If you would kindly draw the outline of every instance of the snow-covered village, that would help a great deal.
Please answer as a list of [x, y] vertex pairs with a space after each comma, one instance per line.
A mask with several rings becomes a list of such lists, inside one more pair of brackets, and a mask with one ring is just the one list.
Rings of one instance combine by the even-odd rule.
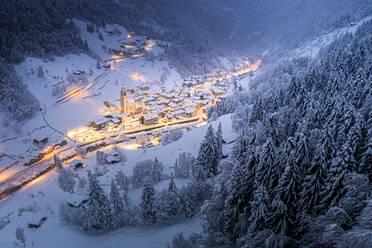
[[290, 1], [216, 0], [197, 1], [97, 0], [62, 1], [19, 0], [0, 2], [0, 248], [30, 247], [41, 248], [59, 247], [200, 248], [219, 248], [292, 247], [363, 248], [372, 247], [372, 130], [371, 113], [372, 9], [369, 0], [348, 1], [330, 0]]

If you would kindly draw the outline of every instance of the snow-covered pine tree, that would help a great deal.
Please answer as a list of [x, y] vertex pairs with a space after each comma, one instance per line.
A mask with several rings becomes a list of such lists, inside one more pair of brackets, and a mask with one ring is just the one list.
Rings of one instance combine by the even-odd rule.
[[124, 213], [125, 209], [124, 206], [124, 202], [120, 195], [117, 187], [114, 180], [112, 180], [111, 184], [110, 199], [112, 214], [113, 225], [113, 229], [116, 229], [122, 227], [125, 221], [123, 215], [124, 217]]
[[317, 146], [309, 168], [306, 173], [299, 203], [299, 208], [304, 212], [308, 212], [312, 213], [315, 208], [320, 202], [320, 194], [324, 187], [327, 176], [328, 167], [329, 159], [329, 134], [327, 128], [323, 130], [321, 138]]
[[253, 197], [251, 202], [250, 200], [250, 207], [251, 211], [250, 216], [248, 222], [250, 223], [249, 230], [251, 232], [255, 232], [260, 231], [267, 227], [267, 222], [269, 217], [270, 203], [270, 198], [268, 193], [265, 187], [263, 186], [259, 186], [253, 193]]
[[297, 233], [299, 225], [296, 218], [299, 216], [298, 206], [298, 202], [302, 188], [302, 178], [301, 171], [298, 165], [295, 161], [293, 152], [288, 159], [287, 164], [285, 170], [280, 179], [278, 186], [276, 190], [272, 207], [273, 209], [273, 214], [271, 218], [271, 223], [276, 233], [286, 234], [290, 233], [291, 234]]
[[100, 230], [106, 232], [112, 230], [112, 218], [110, 204], [109, 200], [100, 185], [95, 175], [88, 171], [89, 191], [87, 202], [84, 209], [84, 216], [82, 225], [85, 231], [91, 229], [96, 230]]
[[74, 192], [74, 188], [76, 184], [76, 181], [72, 172], [67, 168], [62, 168], [59, 172], [58, 179], [58, 183], [60, 188], [64, 191], [69, 193], [73, 193]]
[[141, 206], [142, 216], [144, 223], [149, 224], [154, 224], [156, 221], [156, 214], [154, 200], [155, 202], [155, 191], [151, 180], [147, 179], [144, 185], [144, 186], [141, 199]]
[[303, 126], [302, 126], [301, 130], [298, 131], [295, 138], [296, 140], [296, 148], [294, 156], [294, 161], [297, 165], [299, 169], [301, 174], [301, 178], [303, 177], [304, 173], [308, 168], [310, 163], [310, 157], [308, 145], [308, 134], [307, 127], [307, 123], [302, 123]]
[[246, 221], [243, 216], [250, 216], [249, 202], [252, 197], [252, 192], [254, 189], [254, 175], [255, 171], [256, 159], [254, 155], [251, 150], [250, 157], [247, 163], [242, 165], [236, 163], [233, 168], [229, 179], [226, 185], [227, 191], [226, 199], [224, 202], [224, 208], [223, 213], [226, 218], [225, 224], [225, 232], [229, 234], [234, 240], [238, 235], [237, 233], [247, 231], [245, 230], [240, 230], [243, 225], [238, 222], [242, 221]]
[[104, 41], [103, 35], [99, 32], [98, 34], [98, 38], [102, 41]]
[[179, 197], [177, 188], [175, 183], [173, 179], [173, 175], [171, 175], [171, 178], [169, 183], [168, 190], [165, 189], [162, 191], [157, 195], [156, 204], [158, 221], [166, 221], [171, 218], [177, 215], [179, 211], [180, 205], [180, 199]]
[[127, 207], [129, 203], [128, 193], [129, 189], [129, 181], [128, 177], [124, 174], [122, 170], [119, 170], [116, 175], [115, 178], [115, 182], [120, 190], [122, 191], [122, 197], [126, 205]]
[[174, 178], [172, 174], [171, 177], [168, 188], [168, 192], [177, 193], [177, 187], [174, 181]]
[[279, 174], [279, 168], [276, 162], [276, 149], [271, 138], [268, 138], [259, 153], [259, 162], [256, 168], [255, 177], [255, 183], [256, 187], [261, 185], [267, 188], [269, 192], [273, 190], [278, 180]]
[[87, 40], [85, 40], [84, 43], [83, 48], [85, 51], [89, 51], [89, 46]]
[[191, 198], [188, 193], [185, 193], [181, 195], [181, 201], [182, 211], [184, 215], [185, 218], [192, 218], [194, 216], [195, 212]]
[[366, 135], [363, 148], [363, 154], [362, 154], [360, 167], [358, 169], [359, 172], [364, 174], [368, 176], [370, 181], [372, 182], [372, 111], [369, 111], [368, 115], [368, 119], [366, 125]]
[[208, 128], [208, 129], [200, 146], [200, 147], [196, 161], [195, 165], [196, 165], [197, 169], [203, 171], [204, 175], [207, 177], [211, 177], [217, 174], [218, 168], [218, 156], [216, 152], [216, 148], [215, 137], [213, 129], [211, 125]]
[[335, 206], [344, 194], [345, 190], [343, 183], [344, 178], [346, 173], [354, 171], [356, 167], [356, 162], [352, 152], [351, 144], [347, 142], [340, 147], [342, 148], [337, 151], [335, 159], [333, 157], [327, 178], [325, 186], [320, 194], [322, 199], [319, 205], [319, 210], [325, 210], [331, 206]]
[[162, 177], [163, 169], [163, 165], [155, 156], [154, 162], [153, 160], [152, 173], [152, 179], [154, 183], [160, 182]]
[[219, 160], [221, 160], [223, 156], [222, 147], [223, 143], [222, 130], [221, 122], [219, 122], [218, 128], [216, 134], [216, 152]]
[[41, 78], [44, 78], [44, 72], [42, 67], [41, 66], [40, 64], [38, 67], [37, 76]]

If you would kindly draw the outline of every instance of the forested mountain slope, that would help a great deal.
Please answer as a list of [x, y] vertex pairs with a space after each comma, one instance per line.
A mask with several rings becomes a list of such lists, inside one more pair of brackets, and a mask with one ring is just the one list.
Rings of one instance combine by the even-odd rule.
[[331, 43], [327, 48], [322, 50], [319, 60], [300, 58], [289, 61], [263, 73], [252, 82], [252, 88], [236, 96], [238, 105], [233, 122], [239, 137], [229, 159], [220, 165], [222, 171], [212, 197], [203, 204], [202, 211], [202, 221], [205, 234], [201, 236], [195, 235], [184, 241], [194, 247], [201, 244], [206, 247], [370, 247], [372, 243], [371, 211], [372, 149], [372, 117], [371, 113], [372, 99], [371, 88], [372, 54], [371, 45], [372, 20], [360, 27], [354, 35], [347, 34]]

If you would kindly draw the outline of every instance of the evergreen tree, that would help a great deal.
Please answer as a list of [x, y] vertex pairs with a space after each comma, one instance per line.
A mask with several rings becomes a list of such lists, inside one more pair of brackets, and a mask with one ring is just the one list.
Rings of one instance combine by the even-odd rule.
[[160, 182], [162, 177], [163, 169], [163, 165], [156, 157], [153, 162], [152, 173], [152, 179], [154, 183]]
[[83, 48], [85, 51], [89, 51], [89, 48], [87, 40], [85, 40], [84, 43]]
[[310, 157], [308, 145], [308, 133], [306, 129], [307, 123], [302, 125], [304, 125], [304, 127], [298, 133], [297, 131], [296, 140], [296, 150], [294, 155], [295, 159], [294, 161], [297, 165], [299, 169], [301, 174], [301, 178], [303, 177], [304, 173], [308, 168], [310, 163]]
[[359, 170], [359, 172], [364, 174], [368, 176], [371, 183], [372, 181], [372, 111], [369, 111], [368, 116], [368, 118], [366, 126], [366, 135], [364, 144], [363, 148], [364, 152], [362, 154], [360, 166], [358, 170]]
[[168, 188], [168, 192], [176, 193], [177, 192], [177, 188], [175, 183], [174, 180], [173, 175], [171, 175], [171, 177]]
[[102, 41], [104, 41], [104, 39], [101, 33], [99, 32], [98, 34], [98, 38]]
[[144, 186], [141, 199], [141, 206], [142, 216], [144, 223], [149, 224], [154, 224], [156, 221], [156, 214], [154, 202], [155, 200], [155, 191], [152, 183], [151, 180], [147, 179]]
[[263, 146], [259, 156], [259, 162], [256, 168], [255, 177], [255, 181], [256, 187], [261, 186], [259, 185], [266, 187], [270, 192], [275, 186], [279, 176], [279, 168], [276, 161], [276, 149], [271, 138], [268, 138], [266, 142]]
[[184, 215], [185, 218], [192, 218], [194, 216], [195, 212], [191, 198], [188, 193], [184, 193], [186, 194], [182, 194], [181, 199], [182, 211]]
[[112, 217], [111, 212], [110, 203], [105, 193], [99, 184], [97, 179], [95, 175], [88, 171], [89, 187], [89, 192], [87, 202], [84, 209], [84, 216], [82, 225], [83, 225], [84, 230], [94, 229], [95, 230], [101, 230], [105, 232], [112, 230]]
[[321, 197], [322, 199], [319, 206], [319, 210], [323, 211], [327, 209], [327, 208], [331, 206], [335, 206], [341, 198], [345, 193], [345, 190], [343, 182], [346, 173], [352, 172], [355, 167], [356, 162], [352, 154], [352, 149], [349, 143], [345, 143], [341, 147], [336, 154], [336, 157], [332, 160], [331, 164], [327, 178], [326, 183], [321, 193]]
[[128, 195], [129, 189], [129, 181], [128, 177], [124, 174], [122, 170], [119, 170], [116, 175], [115, 178], [116, 185], [118, 185], [119, 190], [123, 191], [122, 192], [122, 196], [124, 201], [127, 207], [129, 203]]
[[328, 129], [325, 129], [322, 134], [320, 141], [317, 147], [309, 168], [306, 173], [303, 185], [303, 189], [301, 195], [299, 206], [302, 211], [307, 211], [312, 212], [319, 203], [320, 201], [320, 194], [325, 184], [327, 176], [328, 164], [329, 160], [328, 133]]
[[216, 135], [216, 152], [219, 160], [221, 160], [223, 156], [222, 147], [223, 143], [222, 130], [221, 122], [219, 122], [219, 123]]
[[302, 188], [302, 184], [301, 171], [294, 158], [292, 153], [287, 162], [287, 165], [283, 174], [280, 179], [275, 195], [272, 206], [273, 210], [273, 214], [271, 218], [271, 223], [276, 233], [285, 234], [289, 233], [292, 234], [296, 233], [299, 226], [296, 218], [299, 217], [298, 204], [299, 199]]
[[201, 174], [205, 174], [202, 176], [211, 177], [217, 174], [218, 166], [218, 156], [216, 152], [216, 146], [214, 132], [212, 126], [210, 125], [203, 140], [201, 144], [195, 164], [200, 175]]
[[124, 223], [124, 210], [125, 212], [124, 202], [120, 195], [117, 187], [114, 180], [113, 179], [111, 183], [110, 200], [112, 212], [111, 213], [113, 218], [113, 222], [112, 224], [114, 229], [116, 229], [122, 227]]
[[245, 216], [248, 218], [250, 210], [249, 203], [252, 197], [252, 193], [254, 189], [254, 175], [256, 160], [254, 154], [251, 154], [247, 164], [241, 165], [239, 163], [235, 164], [232, 170], [230, 177], [226, 186], [227, 188], [227, 194], [226, 199], [224, 203], [224, 208], [223, 213], [226, 218], [225, 225], [225, 232], [230, 234], [233, 240], [237, 237], [237, 233], [243, 232], [247, 230], [241, 230], [233, 226], [240, 221], [247, 221], [241, 216]]
[[177, 215], [180, 205], [180, 199], [179, 197], [177, 188], [173, 179], [172, 175], [169, 184], [168, 190], [164, 190], [160, 192], [161, 193], [157, 195], [157, 199], [155, 200], [156, 206], [157, 217], [157, 221], [166, 221], [171, 218]]
[[40, 64], [38, 67], [37, 76], [40, 78], [44, 78], [44, 71], [42, 67], [41, 66]]
[[250, 204], [251, 214], [249, 218], [250, 228], [249, 226], [249, 231], [252, 232], [260, 231], [267, 227], [267, 223], [269, 216], [269, 202], [270, 200], [269, 195], [265, 187], [263, 186], [259, 186], [253, 193], [253, 198], [251, 202], [250, 200]]

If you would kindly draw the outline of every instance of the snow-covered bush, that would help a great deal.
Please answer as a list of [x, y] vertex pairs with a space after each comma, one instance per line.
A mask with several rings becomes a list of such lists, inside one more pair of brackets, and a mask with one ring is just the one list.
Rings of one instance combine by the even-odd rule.
[[143, 185], [146, 180], [147, 179], [152, 177], [152, 172], [153, 160], [150, 159], [139, 162], [137, 162], [135, 166], [133, 168], [133, 172], [132, 179], [131, 181], [134, 186], [138, 187]]
[[176, 192], [170, 192], [166, 189], [163, 189], [163, 190], [157, 193], [155, 199], [155, 203], [154, 203], [156, 211], [156, 222], [159, 223], [169, 223], [169, 221], [177, 215], [180, 208], [180, 201], [178, 196]]
[[37, 76], [40, 78], [44, 78], [44, 71], [41, 65], [39, 65], [37, 71]]
[[183, 131], [180, 129], [174, 129], [169, 131], [162, 136], [161, 141], [162, 145], [166, 145], [174, 142], [181, 138], [183, 135]]
[[171, 244], [168, 244], [167, 247], [170, 248], [192, 248], [194, 247], [190, 240], [189, 240], [185, 237], [184, 237], [183, 233], [176, 233], [178, 234], [174, 234], [172, 238]]
[[16, 230], [16, 234], [15, 232], [16, 238], [16, 245], [22, 247], [26, 247], [26, 238], [24, 233], [24, 229], [18, 227]]
[[162, 163], [156, 158], [153, 160], [149, 159], [144, 161], [138, 162], [134, 168], [133, 167], [132, 184], [137, 187], [142, 186], [146, 180], [147, 179], [151, 179], [153, 183], [157, 183], [158, 182], [162, 179], [163, 167]]
[[83, 178], [79, 176], [78, 175], [77, 173], [78, 185], [79, 186], [77, 186], [79, 190], [81, 190], [85, 189], [85, 188], [87, 184], [87, 179], [83, 177]]
[[123, 151], [123, 150], [116, 146], [114, 146], [111, 153], [108, 154], [114, 155], [118, 157], [118, 160], [120, 160], [120, 163], [124, 164], [127, 160], [127, 158], [124, 152]]
[[18, 210], [18, 214], [19, 218], [24, 212], [32, 212], [34, 213], [39, 211], [40, 209], [40, 208], [36, 202], [32, 202], [32, 204], [25, 206], [19, 208]]
[[63, 222], [77, 226], [81, 226], [83, 222], [84, 215], [83, 214], [83, 209], [80, 207], [74, 207], [67, 202], [65, 201], [60, 204], [59, 213], [59, 217], [62, 222]]
[[64, 191], [69, 193], [73, 193], [74, 192], [74, 188], [76, 184], [75, 176], [74, 175], [71, 171], [71, 170], [66, 168], [62, 168], [59, 172], [58, 179], [58, 183], [60, 188]]
[[99, 177], [104, 175], [109, 171], [107, 167], [104, 165], [98, 165], [94, 167], [94, 174]]

